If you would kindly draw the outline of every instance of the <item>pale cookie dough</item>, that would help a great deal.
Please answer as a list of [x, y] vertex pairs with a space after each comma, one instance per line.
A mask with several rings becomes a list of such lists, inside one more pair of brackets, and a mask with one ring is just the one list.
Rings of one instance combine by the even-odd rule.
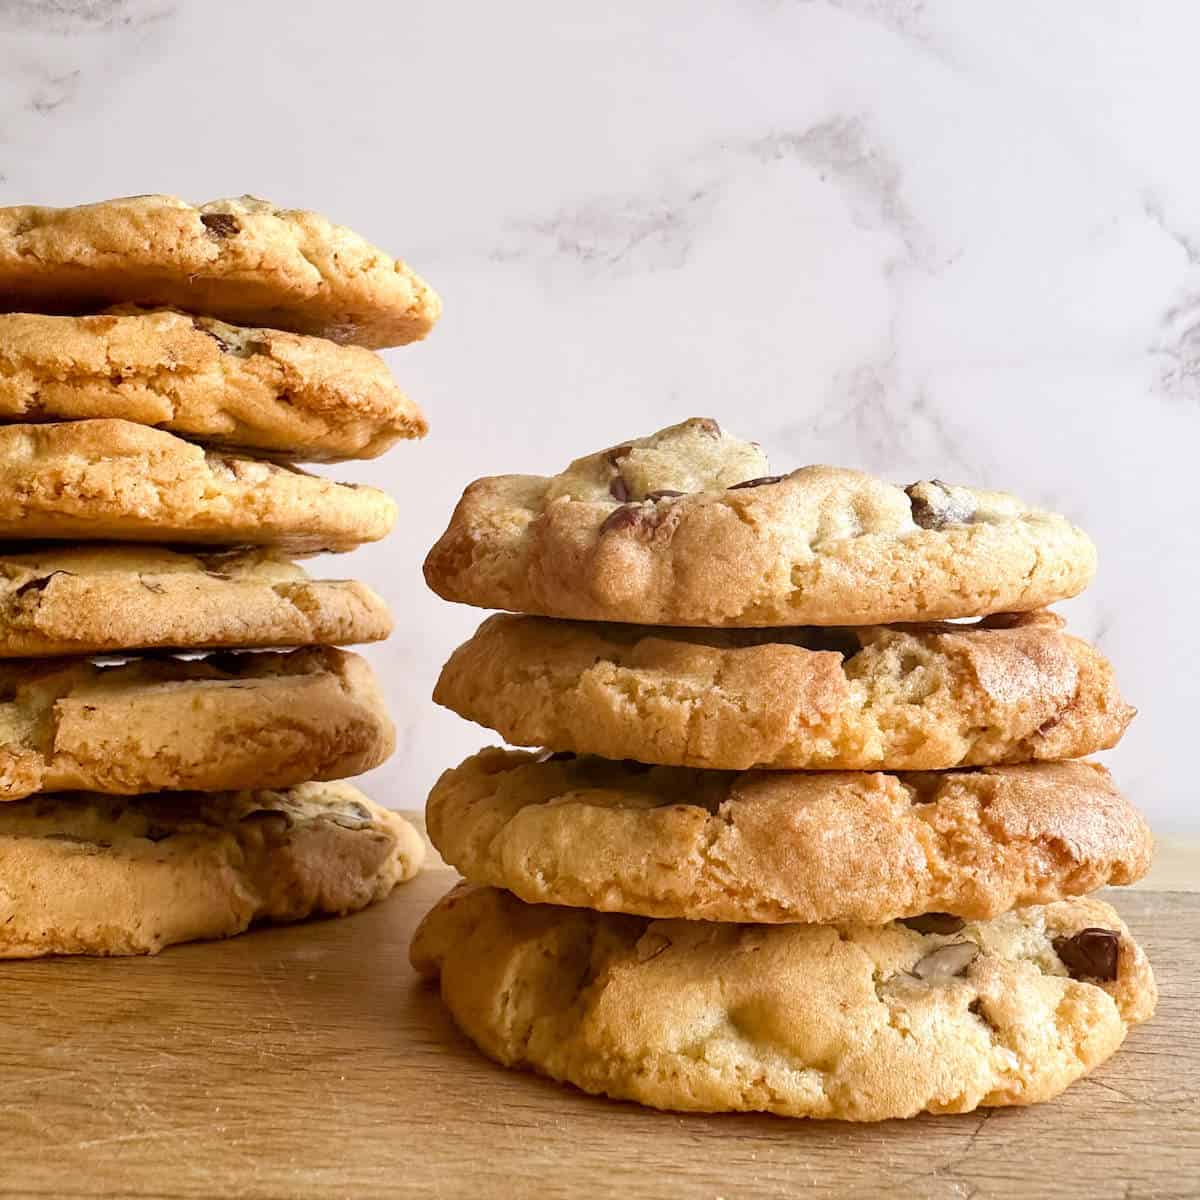
[[313, 212], [282, 209], [251, 195], [194, 206], [170, 195], [142, 195], [65, 208], [22, 206], [0, 208], [0, 311], [80, 315], [119, 303], [174, 307], [239, 324], [266, 326], [374, 348], [403, 344], [425, 337], [441, 313], [440, 298], [419, 276], [354, 233]]
[[394, 500], [376, 488], [335, 483], [284, 465], [203, 449], [169, 433], [122, 420], [102, 419], [62, 423], [0, 426], [0, 538], [30, 538], [149, 541], [214, 544], [268, 544], [299, 552], [346, 550], [387, 535], [397, 515]]
[[560, 618], [685, 626], [865, 625], [966, 617], [1038, 608], [1082, 591], [1095, 571], [1095, 549], [1087, 537], [1060, 515], [1028, 507], [1013, 496], [926, 481], [900, 488], [854, 470], [815, 465], [774, 477], [759, 446], [730, 437], [709, 419], [694, 419], [578, 460], [557, 476], [499, 476], [471, 483], [425, 563], [426, 581], [440, 597], [473, 605]]
[[75, 790], [134, 795], [163, 790], [226, 790], [250, 787], [277, 788], [354, 776], [380, 765], [394, 749], [394, 730], [372, 670], [357, 654], [316, 646], [287, 653], [221, 655], [199, 660], [139, 659], [108, 667], [77, 659], [0, 662], [0, 800], [16, 800], [37, 792]]
[[991, 617], [976, 625], [938, 624], [919, 626], [710, 631], [564, 621], [502, 614], [493, 616], [447, 661], [433, 695], [436, 702], [501, 734], [508, 743], [661, 764], [742, 770], [747, 768], [917, 770], [1080, 757], [1115, 745], [1134, 714], [1117, 690], [1111, 666], [1097, 650], [1064, 632], [1060, 617], [1042, 612]]
[[538, 758], [526, 753], [489, 748], [443, 774], [432, 790], [425, 815], [430, 838], [447, 862], [473, 881], [506, 888], [527, 901], [693, 920], [775, 923], [855, 921], [871, 924], [932, 912], [984, 919], [1018, 905], [1043, 903], [1140, 878], [1151, 864], [1152, 837], [1141, 815], [1117, 791], [1102, 766], [1080, 762], [896, 775], [853, 772], [729, 772], [657, 767], [592, 758]]
[[384, 361], [366, 349], [268, 329], [239, 327], [177, 312], [132, 310], [85, 317], [61, 317], [27, 314], [0, 315], [0, 421], [45, 422], [117, 417], [157, 427], [195, 440], [289, 461], [331, 461], [375, 457], [403, 438], [421, 438], [428, 429], [422, 412], [396, 386]]
[[752, 926], [643, 919], [523, 903], [501, 890], [461, 885], [434, 908], [417, 931], [410, 954], [417, 970], [440, 979], [441, 995], [458, 1025], [483, 1052], [506, 1066], [528, 1068], [591, 1092], [673, 1111], [766, 1111], [784, 1116], [870, 1121], [1046, 1101], [1115, 1053], [1130, 1026], [1151, 1016], [1157, 998], [1151, 967], [1112, 907], [1089, 898], [1018, 910], [947, 934], [923, 933], [900, 924]]
[[399, 816], [374, 804], [348, 783], [309, 783], [284, 791], [261, 790], [217, 793], [171, 793], [125, 798], [66, 792], [0, 805], [0, 958], [23, 958], [57, 954], [117, 955], [152, 954], [173, 943], [230, 936], [258, 921], [292, 922], [319, 913], [343, 915], [385, 898], [397, 884], [417, 874], [425, 851], [421, 836]]
[[87, 543], [79, 545], [8, 545], [0, 548], [0, 658], [109, 654], [141, 649], [269, 648], [324, 644], [340, 645], [382, 640], [389, 635], [393, 623], [384, 601], [363, 583], [347, 580], [314, 580], [299, 566], [269, 550], [253, 549], [183, 553], [161, 547]]

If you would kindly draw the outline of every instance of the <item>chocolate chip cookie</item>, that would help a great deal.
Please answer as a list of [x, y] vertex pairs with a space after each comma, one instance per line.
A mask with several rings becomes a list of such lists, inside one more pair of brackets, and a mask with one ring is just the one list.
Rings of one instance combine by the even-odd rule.
[[357, 775], [382, 763], [394, 749], [394, 730], [370, 666], [356, 654], [316, 646], [283, 654], [218, 655], [203, 659], [138, 659], [110, 666], [77, 659], [0, 662], [0, 800], [16, 800], [37, 792], [72, 790], [136, 795], [161, 790], [228, 790], [247, 787], [278, 788]]
[[1112, 907], [1090, 898], [1064, 901], [942, 931], [909, 923], [763, 926], [662, 921], [524, 903], [499, 889], [460, 884], [429, 913], [411, 944], [416, 969], [440, 980], [441, 995], [459, 1027], [484, 1053], [506, 1066], [531, 1069], [587, 1091], [673, 1111], [766, 1111], [786, 1116], [869, 1121], [1047, 1101], [1117, 1051], [1129, 1027], [1151, 1016], [1157, 995], [1149, 964]]
[[0, 315], [0, 421], [48, 422], [117, 417], [163, 429], [200, 442], [288, 461], [330, 461], [375, 457], [403, 438], [420, 438], [427, 430], [422, 412], [398, 389], [382, 359], [366, 349], [269, 329], [241, 327], [169, 310], [143, 311], [133, 309], [83, 317], [59, 317], [21, 313]]
[[1084, 761], [896, 775], [859, 772], [722, 772], [487, 749], [441, 775], [429, 798], [426, 817], [430, 838], [447, 862], [472, 881], [507, 888], [525, 901], [691, 920], [779, 923], [851, 921], [874, 924], [931, 913], [988, 918], [1015, 906], [1047, 902], [1137, 880], [1149, 867], [1153, 840], [1141, 815], [1118, 793], [1104, 768]]
[[815, 465], [777, 476], [758, 446], [731, 437], [709, 419], [694, 419], [579, 459], [558, 475], [488, 477], [469, 486], [425, 564], [426, 580], [445, 599], [543, 616], [652, 625], [710, 626], [865, 625], [967, 617], [1035, 609], [1080, 592], [1095, 572], [1095, 551], [1089, 539], [1062, 516], [1028, 506], [1010, 495], [924, 481], [900, 488], [853, 470]]
[[918, 770], [1081, 757], [1116, 744], [1135, 711], [1120, 698], [1111, 667], [1097, 650], [1064, 632], [1061, 618], [1043, 611], [991, 617], [977, 624], [753, 630], [703, 630], [578, 622], [502, 614], [491, 617], [447, 662], [434, 692], [435, 701], [500, 733], [508, 743], [661, 764], [741, 770], [750, 768]]
[[169, 195], [142, 195], [65, 208], [19, 206], [0, 209], [0, 311], [82, 315], [119, 303], [174, 307], [238, 324], [270, 327], [373, 348], [404, 344], [426, 336], [442, 309], [436, 293], [418, 275], [353, 232], [313, 212], [283, 209], [252, 195], [195, 205]]
[[0, 426], [0, 538], [74, 539], [277, 545], [296, 552], [348, 549], [384, 537], [395, 521], [396, 506], [389, 496], [375, 488], [335, 483], [290, 467], [226, 453], [208, 452], [171, 434], [123, 420], [101, 419], [61, 423]]
[[318, 913], [347, 914], [381, 899], [418, 871], [425, 847], [420, 835], [399, 816], [376, 805], [347, 783], [310, 783], [283, 791], [260, 790], [218, 793], [164, 793], [128, 798], [64, 792], [0, 805], [0, 958], [25, 958], [56, 954], [118, 955], [155, 953], [172, 943], [237, 935], [256, 921], [292, 922]]
[[320, 644], [341, 645], [381, 640], [391, 632], [391, 617], [382, 599], [363, 583], [347, 580], [312, 580], [301, 567], [268, 549], [207, 550], [189, 554], [159, 546], [99, 543], [76, 544], [9, 544], [0, 548], [0, 658], [103, 654], [150, 649], [268, 648]]

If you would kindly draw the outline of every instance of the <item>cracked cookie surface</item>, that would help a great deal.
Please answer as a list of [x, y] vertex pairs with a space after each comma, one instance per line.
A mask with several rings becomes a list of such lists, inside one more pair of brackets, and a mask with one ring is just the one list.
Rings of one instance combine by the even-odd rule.
[[1135, 712], [1120, 698], [1110, 665], [1098, 651], [1065, 633], [1060, 617], [1044, 612], [993, 617], [975, 625], [747, 630], [691, 630], [580, 622], [500, 614], [490, 618], [445, 664], [433, 696], [436, 702], [501, 734], [511, 744], [668, 765], [744, 770], [750, 768], [919, 770], [1080, 757], [1115, 745]]
[[434, 908], [417, 931], [410, 954], [417, 970], [440, 979], [441, 995], [459, 1027], [485, 1054], [507, 1066], [528, 1068], [588, 1091], [672, 1111], [766, 1111], [786, 1116], [868, 1121], [1048, 1101], [1119, 1048], [1129, 1027], [1152, 1015], [1156, 993], [1150, 965], [1111, 906], [1086, 898], [1019, 910], [942, 935], [899, 924], [758, 926], [661, 921], [524, 903], [501, 890], [460, 884]]
[[472, 881], [506, 888], [524, 900], [659, 917], [764, 923], [854, 921], [872, 924], [934, 912], [987, 918], [1017, 905], [1043, 903], [1140, 878], [1149, 867], [1153, 841], [1142, 816], [1117, 792], [1106, 770], [1093, 763], [1042, 764], [894, 775], [862, 772], [725, 772], [624, 763], [595, 758], [551, 757], [492, 748], [443, 773], [431, 792], [425, 817], [430, 838], [447, 862]]
[[265, 326], [375, 348], [407, 343], [425, 337], [441, 313], [440, 299], [422, 278], [353, 232], [313, 212], [280, 208], [263, 199], [247, 196], [194, 205], [170, 195], [142, 195], [65, 208], [19, 206], [0, 208], [0, 311], [82, 315], [119, 303], [174, 307], [238, 324]]
[[203, 659], [139, 659], [109, 667], [78, 659], [0, 662], [0, 800], [15, 800], [39, 792], [75, 790], [128, 795], [164, 790], [216, 791], [252, 787], [275, 789], [354, 776], [381, 764], [394, 749], [394, 731], [371, 667], [355, 654], [318, 646], [286, 653], [219, 655]]
[[422, 437], [427, 427], [421, 411], [397, 388], [383, 359], [365, 349], [269, 329], [241, 327], [169, 310], [132, 310], [81, 317], [58, 317], [23, 313], [0, 315], [0, 420], [34, 423], [114, 417], [160, 428], [198, 441], [291, 461], [331, 461], [376, 457], [400, 439]]
[[22, 545], [9, 543], [0, 550], [0, 658], [108, 654], [143, 649], [242, 649], [367, 642], [387, 638], [392, 621], [384, 601], [363, 583], [347, 580], [311, 580], [303, 569], [270, 549], [242, 549], [185, 553], [163, 547], [98, 543]]
[[864, 625], [968, 617], [1039, 608], [1083, 590], [1095, 570], [1095, 551], [1089, 539], [1060, 515], [1029, 507], [1010, 495], [925, 481], [901, 488], [853, 470], [816, 465], [774, 476], [759, 446], [732, 438], [709, 419], [693, 419], [578, 460], [557, 476], [498, 476], [471, 483], [425, 563], [426, 582], [444, 599], [542, 616], [653, 625], [712, 626]]
[[123, 420], [99, 419], [62, 423], [0, 426], [0, 538], [124, 540], [192, 543], [276, 545], [298, 553], [347, 549], [384, 537], [395, 522], [396, 504], [376, 488], [335, 483], [284, 465], [204, 449], [171, 434]]
[[208, 793], [164, 793], [127, 798], [65, 792], [0, 805], [0, 958], [23, 958], [57, 954], [113, 955], [152, 954], [173, 943], [237, 935], [256, 921], [291, 922], [319, 913], [346, 914], [378, 901], [418, 871], [425, 849], [420, 835], [398, 815], [376, 805], [347, 783], [308, 783], [291, 789]]

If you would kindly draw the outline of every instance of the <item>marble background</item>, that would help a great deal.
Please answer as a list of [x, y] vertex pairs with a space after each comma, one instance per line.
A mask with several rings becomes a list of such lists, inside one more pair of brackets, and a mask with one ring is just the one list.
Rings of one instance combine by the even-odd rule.
[[1066, 607], [1076, 629], [1105, 647], [1142, 715], [1110, 764], [1161, 832], [1200, 829], [1184, 755], [1200, 700], [1186, 635], [1200, 583], [1196, 546], [1200, 427], [1200, 170], [1193, 145], [1200, 8], [1176, 1], [908, 0], [614, 0], [594, 6], [553, 0], [344, 0], [330, 1], [0, 0], [0, 202], [74, 203], [111, 195], [165, 190], [198, 200], [247, 191], [326, 212], [412, 262], [444, 294], [447, 316], [427, 343], [388, 356], [400, 381], [431, 415], [431, 438], [341, 474], [391, 489], [404, 515], [391, 540], [324, 567], [370, 579], [397, 611], [395, 638], [369, 653], [384, 673], [401, 735], [398, 755], [368, 783], [378, 799], [415, 808], [438, 771], [488, 739], [427, 700], [440, 662], [479, 617], [426, 594], [418, 567], [464, 484], [479, 474], [557, 468], [575, 455], [698, 413], [773, 447], [777, 470], [819, 460], [860, 466], [902, 481], [929, 475], [1007, 489], [1072, 514], [1099, 542], [1103, 567], [1092, 590]]

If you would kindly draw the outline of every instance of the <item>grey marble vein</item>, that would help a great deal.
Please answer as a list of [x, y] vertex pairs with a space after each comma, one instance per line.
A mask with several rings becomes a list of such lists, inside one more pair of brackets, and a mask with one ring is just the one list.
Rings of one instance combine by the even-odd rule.
[[71, 34], [128, 29], [169, 16], [175, 11], [177, 4], [166, 0], [0, 0], [0, 33], [24, 33]]

